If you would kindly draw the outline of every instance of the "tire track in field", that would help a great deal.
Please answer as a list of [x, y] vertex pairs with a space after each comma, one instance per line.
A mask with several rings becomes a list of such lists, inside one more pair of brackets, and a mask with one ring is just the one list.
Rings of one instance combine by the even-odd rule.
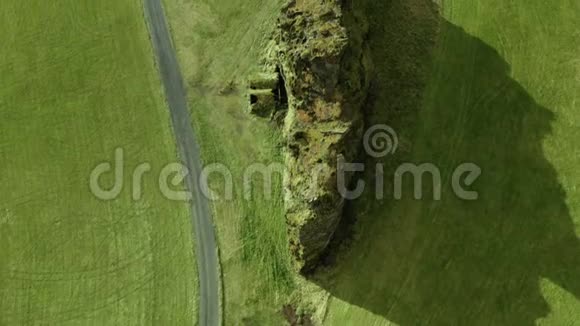
[[193, 199], [191, 205], [194, 233], [196, 240], [196, 255], [198, 270], [200, 296], [199, 303], [199, 325], [206, 326], [216, 326], [221, 324], [220, 303], [220, 295], [221, 283], [217, 247], [209, 202], [203, 195], [199, 186], [198, 177], [201, 173], [202, 167], [199, 147], [194, 134], [188, 109], [186, 93], [180, 69], [172, 42], [161, 0], [144, 0], [145, 14], [149, 29], [158, 67], [165, 90], [166, 100], [170, 110], [171, 118], [179, 152], [182, 161], [189, 171], [185, 181], [187, 188], [192, 194]]

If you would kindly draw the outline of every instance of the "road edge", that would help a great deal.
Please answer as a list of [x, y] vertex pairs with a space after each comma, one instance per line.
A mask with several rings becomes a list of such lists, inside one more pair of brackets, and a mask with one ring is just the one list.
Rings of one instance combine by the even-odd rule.
[[199, 187], [198, 177], [202, 171], [202, 163], [199, 147], [192, 126], [185, 89], [181, 72], [173, 44], [169, 26], [161, 0], [143, 0], [144, 16], [155, 56], [155, 61], [164, 89], [165, 100], [170, 111], [173, 130], [176, 140], [176, 145], [182, 162], [190, 173], [186, 174], [185, 181], [187, 189], [192, 195], [191, 207], [193, 234], [195, 239], [196, 257], [198, 267], [199, 299], [198, 324], [204, 326], [215, 326], [222, 325], [223, 303], [223, 282], [219, 256], [219, 249], [216, 238], [211, 206]]

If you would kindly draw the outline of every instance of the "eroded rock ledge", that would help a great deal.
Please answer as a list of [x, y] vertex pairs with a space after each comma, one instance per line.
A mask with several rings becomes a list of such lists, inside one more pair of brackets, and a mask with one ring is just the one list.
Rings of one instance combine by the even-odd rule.
[[283, 8], [276, 35], [276, 49], [275, 62], [283, 77], [288, 97], [288, 111], [284, 123], [284, 132], [287, 143], [286, 163], [288, 171], [285, 177], [285, 201], [290, 247], [298, 269], [304, 274], [314, 268], [333, 235], [342, 216], [344, 201], [337, 188], [337, 160], [342, 155], [346, 161], [353, 161], [358, 154], [364, 127], [362, 107], [368, 91], [370, 64], [364, 42], [368, 28], [365, 18], [357, 13], [350, 0], [296, 0], [290, 2]]

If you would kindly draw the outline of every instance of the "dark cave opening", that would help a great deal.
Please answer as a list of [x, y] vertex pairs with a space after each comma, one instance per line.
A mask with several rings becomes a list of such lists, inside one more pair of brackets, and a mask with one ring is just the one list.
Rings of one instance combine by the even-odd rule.
[[280, 67], [276, 67], [276, 72], [278, 76], [278, 82], [276, 86], [276, 89], [273, 90], [274, 94], [274, 97], [275, 101], [279, 107], [284, 109], [287, 108], [288, 104], [288, 95], [286, 87], [286, 83]]

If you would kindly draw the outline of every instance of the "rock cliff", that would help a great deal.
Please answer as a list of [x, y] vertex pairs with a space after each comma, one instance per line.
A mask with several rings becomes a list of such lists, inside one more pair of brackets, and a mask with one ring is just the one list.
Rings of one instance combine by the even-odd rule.
[[287, 151], [286, 158], [287, 172], [284, 179], [286, 215], [289, 235], [290, 249], [295, 259], [297, 269], [305, 274], [314, 268], [333, 235], [342, 216], [344, 201], [337, 188], [337, 159], [342, 156], [347, 161], [353, 161], [358, 155], [364, 127], [362, 106], [368, 91], [370, 64], [364, 42], [368, 28], [364, 17], [357, 12], [350, 1], [338, 0], [293, 0], [283, 7], [277, 30], [275, 62], [283, 78], [288, 98], [288, 110], [284, 124]]

